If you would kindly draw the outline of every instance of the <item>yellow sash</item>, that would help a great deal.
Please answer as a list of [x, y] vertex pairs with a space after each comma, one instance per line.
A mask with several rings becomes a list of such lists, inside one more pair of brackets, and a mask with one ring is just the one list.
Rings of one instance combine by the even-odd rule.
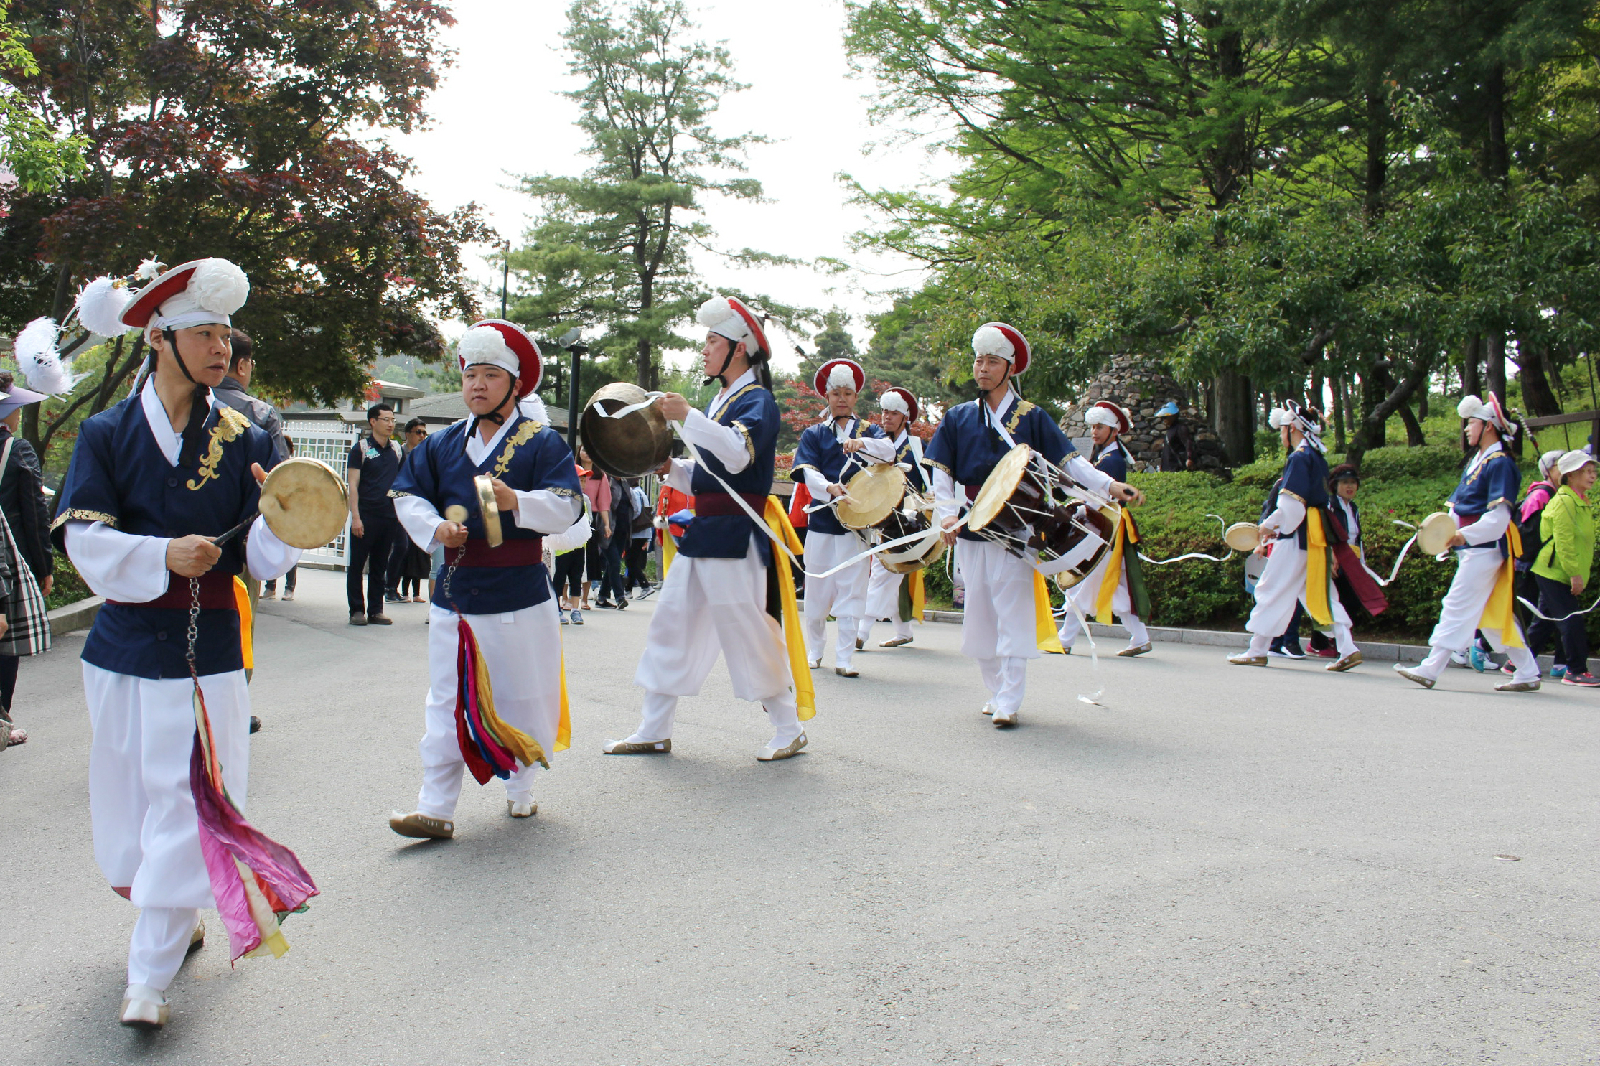
[[1048, 590], [1043, 575], [1035, 569], [1034, 574], [1034, 601], [1037, 647], [1042, 652], [1064, 654], [1055, 623]]
[[1333, 621], [1329, 594], [1330, 582], [1328, 560], [1328, 543], [1320, 510], [1308, 508], [1306, 512], [1307, 546], [1307, 560], [1305, 605], [1314, 622], [1321, 625], [1331, 625]]
[[565, 675], [563, 647], [560, 658], [559, 702], [560, 712], [557, 736], [554, 745], [554, 751], [558, 752], [569, 749], [571, 745], [571, 727], [567, 681]]
[[236, 575], [233, 580], [233, 589], [240, 620], [240, 630], [242, 659], [243, 669], [253, 670], [253, 618], [248, 587], [242, 579]]
[[924, 622], [925, 596], [925, 584], [921, 569], [911, 572], [907, 579], [912, 603], [911, 619], [920, 622]]
[[[805, 722], [815, 715], [815, 699], [805, 647], [792, 573], [787, 558], [773, 547], [773, 565], [776, 569], [782, 609], [782, 625], [796, 697], [799, 719]], [[768, 495], [763, 516], [768, 526], [797, 557], [803, 553], [803, 546], [790, 522], [786, 511], [774, 496]]]
[[670, 529], [661, 530], [663, 553], [662, 576], [663, 582], [677, 552]]
[[1515, 573], [1514, 562], [1522, 553], [1519, 530], [1514, 522], [1508, 525], [1508, 531], [1510, 551], [1504, 559], [1497, 573], [1495, 583], [1481, 616], [1478, 629], [1499, 631], [1502, 647], [1526, 647], [1513, 614]]
[[1121, 582], [1124, 550], [1125, 544], [1137, 542], [1137, 534], [1130, 535], [1129, 516], [1124, 510], [1119, 515], [1118, 525], [1114, 532], [1109, 560], [1097, 594], [1095, 609], [1095, 618], [1100, 624], [1111, 625], [1113, 620], [1112, 604], [1115, 593]]

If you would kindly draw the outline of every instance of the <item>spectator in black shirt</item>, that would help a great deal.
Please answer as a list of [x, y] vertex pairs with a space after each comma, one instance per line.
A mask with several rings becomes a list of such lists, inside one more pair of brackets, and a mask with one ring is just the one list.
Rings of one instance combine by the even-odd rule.
[[622, 574], [622, 554], [631, 535], [633, 506], [632, 495], [627, 486], [613, 476], [610, 480], [611, 510], [610, 533], [602, 548], [603, 567], [597, 607], [623, 609], [628, 606]]
[[1182, 420], [1177, 403], [1169, 400], [1157, 413], [1157, 417], [1163, 418], [1165, 425], [1165, 439], [1160, 458], [1160, 471], [1165, 472], [1191, 471], [1197, 469], [1198, 451], [1192, 432]]
[[[400, 446], [392, 438], [396, 420], [392, 407], [384, 402], [370, 406], [366, 414], [370, 432], [351, 447], [348, 460], [349, 501], [351, 512], [351, 538], [350, 565], [347, 574], [347, 596], [351, 625], [391, 624], [391, 619], [382, 613], [386, 571], [396, 539], [402, 535], [389, 491], [397, 475], [401, 460]], [[362, 601], [362, 570], [369, 570], [366, 600]]]

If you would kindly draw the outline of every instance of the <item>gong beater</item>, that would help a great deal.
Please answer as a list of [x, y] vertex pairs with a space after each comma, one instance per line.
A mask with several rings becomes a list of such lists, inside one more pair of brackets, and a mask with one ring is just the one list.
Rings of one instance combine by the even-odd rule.
[[[503, 529], [494, 493], [493, 480], [489, 475], [478, 475], [472, 479], [485, 532], [485, 540], [490, 548], [498, 547], [503, 541]], [[467, 508], [461, 505], [449, 505], [443, 516], [449, 521], [459, 524], [465, 524], [469, 516]]]

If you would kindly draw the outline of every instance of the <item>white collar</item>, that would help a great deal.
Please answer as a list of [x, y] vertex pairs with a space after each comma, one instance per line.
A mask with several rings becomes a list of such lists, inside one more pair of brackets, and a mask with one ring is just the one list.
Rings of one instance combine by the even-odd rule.
[[468, 459], [474, 466], [481, 465], [484, 460], [493, 453], [512, 425], [520, 419], [514, 412], [512, 417], [507, 419], [487, 442], [483, 441], [480, 433], [473, 429], [466, 443], [465, 452]]
[[1467, 467], [1466, 473], [1470, 473], [1478, 468], [1490, 457], [1502, 449], [1503, 442], [1497, 440], [1487, 448], [1479, 450]]
[[[153, 376], [147, 380], [140, 394], [142, 410], [158, 446], [170, 465], [177, 467], [181, 452], [181, 439], [178, 431], [172, 427], [170, 419], [156, 390]], [[208, 418], [213, 399], [208, 389], [206, 398]]]
[[987, 399], [981, 397], [977, 402], [981, 409], [989, 409], [992, 418], [997, 422], [1002, 421], [1016, 403], [1018, 396], [1015, 390], [1008, 385], [1006, 396], [998, 409], [989, 408]]
[[717, 413], [725, 403], [725, 399], [729, 399], [748, 383], [752, 383], [757, 380], [756, 371], [752, 367], [725, 388], [718, 392], [708, 405], [705, 412], [708, 417], [715, 419]]
[[903, 428], [897, 436], [891, 442], [896, 450], [903, 446], [909, 437], [909, 431]]

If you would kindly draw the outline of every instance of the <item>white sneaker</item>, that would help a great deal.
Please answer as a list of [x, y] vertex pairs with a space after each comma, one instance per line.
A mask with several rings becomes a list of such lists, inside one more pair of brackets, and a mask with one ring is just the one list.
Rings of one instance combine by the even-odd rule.
[[506, 804], [509, 816], [513, 818], [527, 818], [536, 814], [538, 809], [537, 803], [530, 800], [525, 802], [513, 800], [508, 798]]
[[994, 706], [992, 702], [986, 702], [982, 709], [981, 713], [986, 716], [994, 714]]
[[159, 991], [149, 986], [140, 984], [129, 984], [121, 1004], [120, 1019], [121, 1025], [148, 1030], [161, 1029], [169, 1020], [169, 1007], [165, 996]]

